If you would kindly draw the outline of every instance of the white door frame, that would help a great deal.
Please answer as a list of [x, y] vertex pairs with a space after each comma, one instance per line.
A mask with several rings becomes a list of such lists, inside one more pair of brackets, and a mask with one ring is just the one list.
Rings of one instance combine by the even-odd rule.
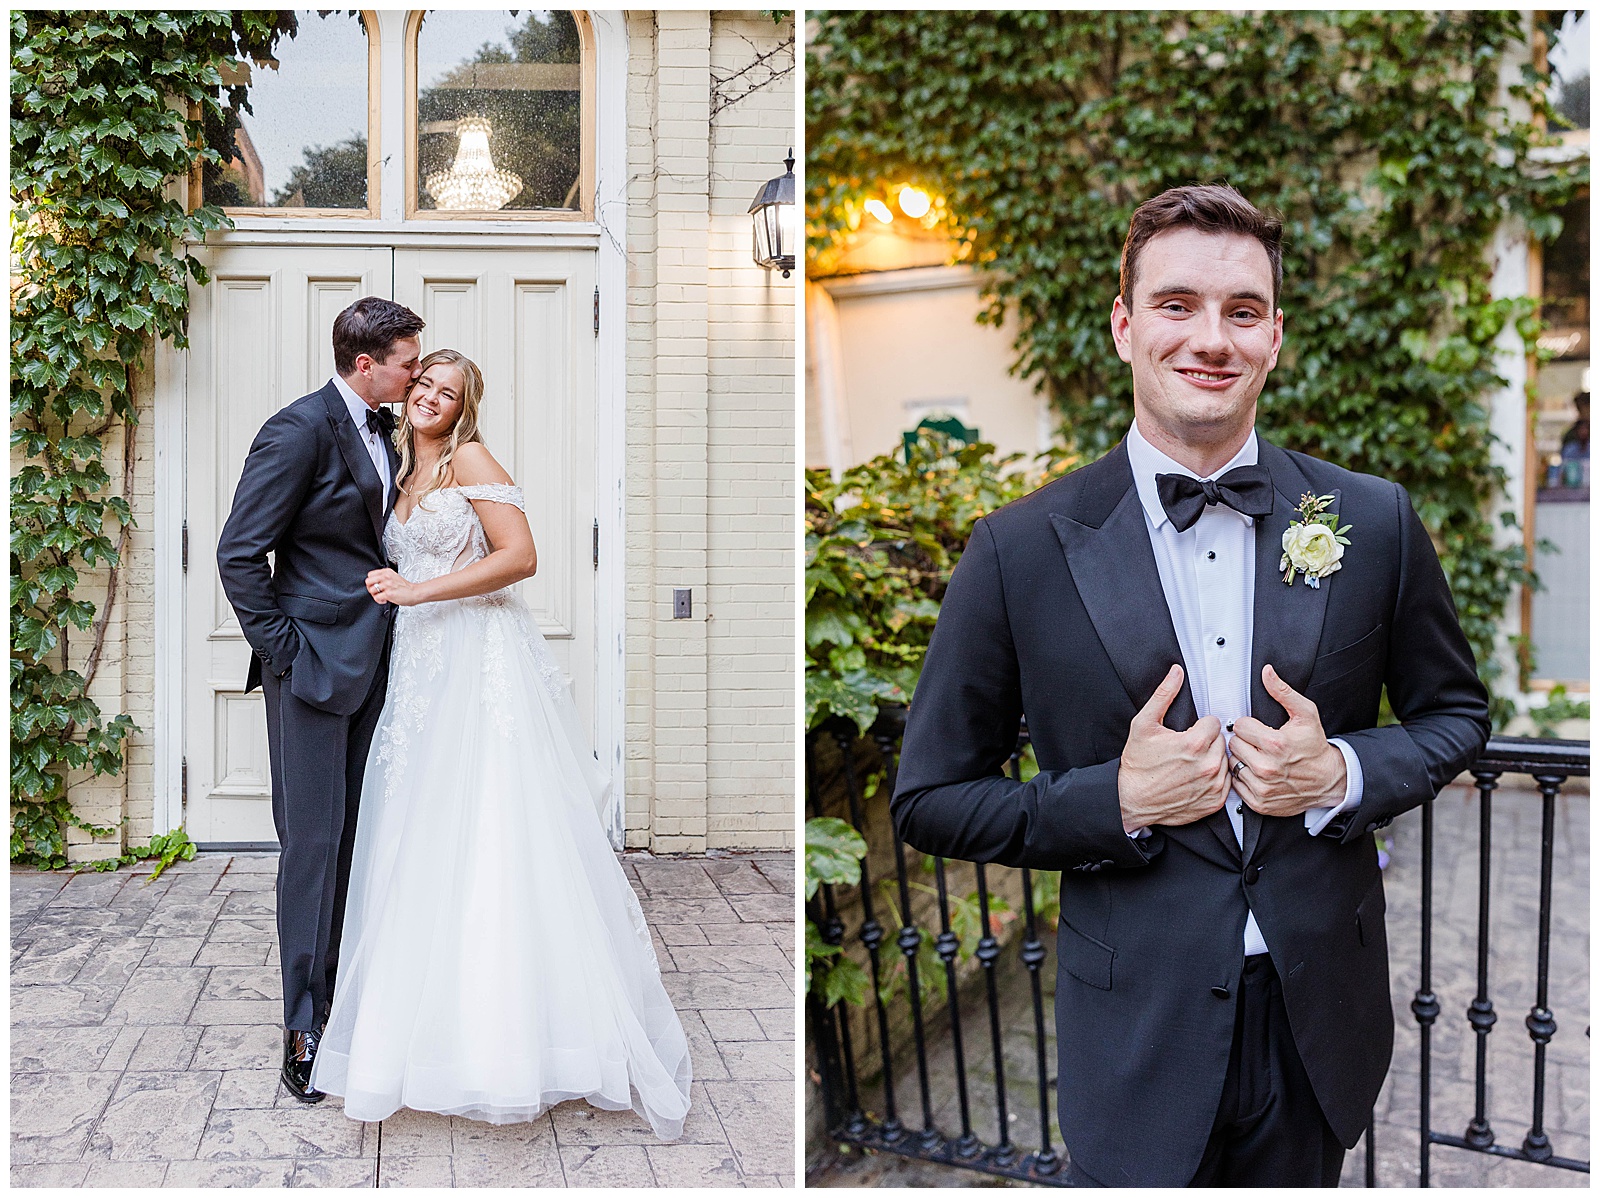
[[[596, 189], [594, 222], [452, 221], [447, 228], [391, 218], [386, 202], [382, 220], [360, 222], [269, 217], [238, 218], [236, 229], [210, 235], [208, 245], [353, 245], [424, 248], [482, 248], [485, 235], [508, 248], [595, 248], [601, 331], [594, 339], [595, 493], [601, 545], [595, 581], [596, 676], [595, 749], [612, 773], [615, 809], [626, 811], [625, 751], [625, 541], [627, 93], [628, 46], [622, 10], [590, 11], [596, 59]], [[159, 341], [154, 350], [154, 636], [153, 821], [156, 834], [175, 829], [183, 820], [185, 621], [182, 527], [185, 516], [186, 352]], [[384, 46], [380, 137], [388, 167], [381, 195], [400, 196], [387, 180], [404, 164], [404, 122], [391, 115], [404, 102], [404, 82], [388, 64], [404, 59], [387, 51], [397, 43], [385, 17], [401, 19], [404, 13], [380, 14], [380, 44]], [[213, 552], [213, 546], [190, 546], [190, 555]]]

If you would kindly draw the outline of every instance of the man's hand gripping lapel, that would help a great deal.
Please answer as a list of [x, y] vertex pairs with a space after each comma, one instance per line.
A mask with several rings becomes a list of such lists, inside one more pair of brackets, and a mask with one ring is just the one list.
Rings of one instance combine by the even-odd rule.
[[1184, 732], [1167, 729], [1161, 721], [1182, 687], [1185, 671], [1175, 663], [1150, 698], [1130, 723], [1128, 737], [1120, 759], [1118, 793], [1125, 831], [1131, 833], [1153, 825], [1183, 826], [1209, 816], [1222, 808], [1229, 790], [1229, 764], [1221, 723], [1215, 716], [1205, 716]]
[[1283, 681], [1271, 665], [1265, 665], [1261, 674], [1268, 693], [1288, 712], [1289, 720], [1277, 730], [1250, 716], [1234, 722], [1230, 752], [1233, 758], [1234, 787], [1248, 807], [1265, 816], [1294, 817], [1313, 807], [1328, 806], [1343, 799], [1346, 787], [1346, 766], [1343, 754], [1326, 739], [1316, 704]]

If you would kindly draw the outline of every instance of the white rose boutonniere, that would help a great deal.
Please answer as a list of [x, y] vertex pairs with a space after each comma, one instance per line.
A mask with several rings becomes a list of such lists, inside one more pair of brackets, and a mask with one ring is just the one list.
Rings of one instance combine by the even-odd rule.
[[1315, 496], [1308, 493], [1303, 495], [1299, 507], [1300, 519], [1290, 524], [1282, 536], [1283, 555], [1278, 567], [1284, 572], [1283, 581], [1292, 586], [1297, 572], [1303, 573], [1305, 584], [1314, 589], [1319, 588], [1321, 579], [1340, 569], [1345, 546], [1351, 544], [1343, 534], [1352, 526], [1339, 526], [1337, 515], [1325, 511], [1334, 496]]

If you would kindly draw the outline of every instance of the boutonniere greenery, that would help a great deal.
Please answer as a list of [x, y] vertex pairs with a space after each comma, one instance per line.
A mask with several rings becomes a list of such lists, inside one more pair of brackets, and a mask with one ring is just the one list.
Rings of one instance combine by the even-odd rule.
[[1343, 534], [1349, 531], [1350, 525], [1338, 526], [1338, 515], [1325, 511], [1335, 498], [1331, 495], [1317, 496], [1307, 493], [1302, 496], [1298, 509], [1300, 518], [1289, 525], [1282, 537], [1283, 555], [1278, 568], [1285, 571], [1282, 581], [1292, 586], [1297, 572], [1303, 573], [1305, 584], [1314, 589], [1319, 588], [1321, 579], [1340, 569], [1344, 549], [1350, 542]]

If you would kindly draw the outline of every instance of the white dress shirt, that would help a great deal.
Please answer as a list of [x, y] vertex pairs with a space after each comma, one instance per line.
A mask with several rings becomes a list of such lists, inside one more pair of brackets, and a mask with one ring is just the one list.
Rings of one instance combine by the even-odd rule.
[[[1144, 513], [1167, 607], [1171, 615], [1198, 718], [1215, 714], [1224, 725], [1224, 738], [1232, 742], [1225, 725], [1251, 714], [1250, 703], [1256, 540], [1252, 518], [1221, 504], [1207, 505], [1196, 523], [1182, 533], [1174, 527], [1160, 500], [1155, 475], [1172, 473], [1200, 477], [1155, 448], [1142, 435], [1135, 420], [1126, 439], [1129, 462]], [[1364, 788], [1360, 760], [1344, 740], [1332, 739], [1345, 759], [1347, 778], [1345, 797], [1337, 806], [1310, 808], [1304, 814], [1306, 831], [1315, 836], [1340, 812], [1358, 806]], [[1207, 477], [1214, 479], [1237, 466], [1258, 464], [1258, 443], [1253, 430], [1242, 448], [1225, 466]], [[1268, 951], [1252, 912], [1245, 926], [1244, 951], [1247, 956]], [[1225, 807], [1236, 838], [1243, 844], [1242, 799], [1231, 789]]]
[[391, 482], [388, 452], [383, 442], [385, 438], [381, 430], [369, 430], [366, 417], [368, 411], [375, 410], [336, 373], [331, 379], [340, 393], [377, 472], [386, 503]]

